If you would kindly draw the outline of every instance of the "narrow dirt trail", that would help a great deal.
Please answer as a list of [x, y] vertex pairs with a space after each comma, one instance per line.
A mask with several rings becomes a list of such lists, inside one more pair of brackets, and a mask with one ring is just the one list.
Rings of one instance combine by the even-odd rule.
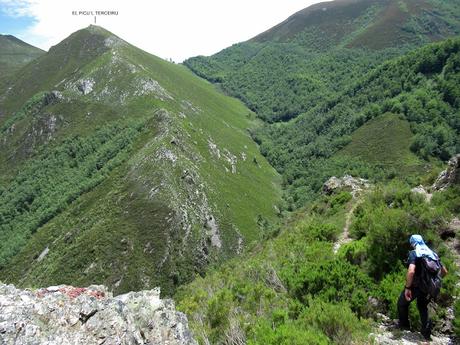
[[341, 234], [338, 239], [334, 244], [333, 250], [335, 254], [337, 253], [341, 246], [352, 241], [352, 238], [350, 238], [349, 233], [350, 228], [353, 215], [355, 210], [359, 204], [361, 204], [363, 199], [361, 198], [356, 200], [346, 215], [346, 221], [343, 229]]
[[[419, 332], [401, 331], [395, 328], [394, 321], [383, 315], [380, 326], [369, 336], [373, 340], [375, 344], [390, 345], [422, 345], [426, 344], [435, 345], [453, 345], [460, 343], [452, 337], [444, 334], [432, 335], [432, 340], [429, 342], [424, 339]], [[460, 287], [460, 219], [454, 218], [450, 223], [448, 228], [450, 235], [445, 242], [446, 246], [451, 250], [455, 262], [458, 268], [457, 274], [459, 278], [458, 286]], [[350, 228], [355, 210], [363, 201], [363, 196], [356, 198], [350, 209], [346, 214], [346, 219], [344, 227], [340, 236], [334, 244], [333, 250], [335, 255], [342, 246], [354, 240], [350, 237]], [[449, 318], [453, 319], [453, 308], [448, 309]]]

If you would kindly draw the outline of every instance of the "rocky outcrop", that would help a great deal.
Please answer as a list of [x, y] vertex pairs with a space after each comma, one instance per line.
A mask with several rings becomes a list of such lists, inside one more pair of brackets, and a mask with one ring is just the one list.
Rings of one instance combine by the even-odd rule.
[[108, 345], [117, 344], [144, 344], [193, 345], [197, 344], [189, 332], [187, 319], [185, 315], [176, 311], [173, 300], [161, 300], [159, 289], [137, 292], [132, 292], [115, 297], [103, 286], [93, 286], [86, 288], [77, 288], [63, 285], [33, 291], [16, 289], [13, 285], [5, 285], [0, 283], [0, 344], [70, 344], [104, 344]]
[[368, 180], [360, 178], [355, 178], [349, 175], [345, 175], [344, 177], [338, 178], [334, 176], [329, 179], [324, 183], [323, 188], [323, 192], [327, 194], [331, 194], [338, 190], [345, 189], [350, 191], [353, 197], [357, 197], [362, 191], [370, 188], [370, 184]]
[[433, 191], [443, 190], [447, 188], [451, 185], [460, 183], [460, 154], [457, 154], [449, 160], [448, 164], [448, 168], [440, 174], [435, 182], [432, 187]]
[[417, 194], [423, 197], [425, 201], [430, 202], [432, 198], [432, 193], [429, 192], [423, 185], [419, 185], [419, 186], [412, 188], [411, 191], [412, 193]]
[[442, 345], [451, 345], [458, 344], [454, 338], [444, 333], [435, 332], [432, 336], [432, 340], [429, 342], [425, 341], [420, 332], [416, 331], [400, 330], [397, 327], [397, 320], [392, 320], [385, 315], [377, 313], [377, 320], [379, 323], [379, 327], [375, 329], [375, 331], [368, 336], [372, 340], [372, 344], [387, 345], [417, 345], [421, 344]]

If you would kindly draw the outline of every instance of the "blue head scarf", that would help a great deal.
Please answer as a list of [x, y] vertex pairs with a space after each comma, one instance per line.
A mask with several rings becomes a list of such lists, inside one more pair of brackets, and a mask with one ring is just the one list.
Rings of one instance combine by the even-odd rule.
[[417, 258], [424, 257], [428, 257], [433, 260], [439, 260], [439, 259], [436, 253], [431, 250], [425, 243], [421, 235], [415, 234], [411, 236], [409, 241], [411, 245], [415, 250], [415, 251]]

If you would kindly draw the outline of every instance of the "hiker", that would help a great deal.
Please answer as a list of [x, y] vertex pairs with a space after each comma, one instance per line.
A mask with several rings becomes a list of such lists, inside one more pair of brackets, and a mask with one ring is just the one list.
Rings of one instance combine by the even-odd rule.
[[417, 299], [417, 306], [420, 316], [422, 326], [421, 333], [427, 341], [431, 339], [431, 330], [432, 326], [428, 314], [428, 305], [431, 299], [436, 298], [441, 287], [441, 278], [447, 274], [447, 270], [441, 263], [438, 255], [427, 246], [421, 235], [412, 235], [409, 240], [410, 244], [413, 249], [409, 254], [405, 288], [398, 300], [399, 328], [410, 330], [410, 325], [408, 317], [410, 304], [413, 300]]

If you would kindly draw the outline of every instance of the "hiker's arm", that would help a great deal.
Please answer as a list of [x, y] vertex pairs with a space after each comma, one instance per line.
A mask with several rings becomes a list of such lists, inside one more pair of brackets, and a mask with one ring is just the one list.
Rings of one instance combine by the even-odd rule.
[[408, 268], [408, 270], [406, 276], [406, 288], [408, 288], [412, 287], [413, 280], [415, 273], [416, 265], [414, 264], [410, 264]]
[[414, 264], [410, 264], [407, 272], [406, 279], [406, 283], [404, 293], [406, 300], [408, 301], [412, 300], [412, 290], [410, 289], [412, 286], [413, 280], [414, 278], [416, 265]]
[[444, 265], [442, 265], [441, 272], [441, 277], [442, 277], [446, 276], [448, 272]]

